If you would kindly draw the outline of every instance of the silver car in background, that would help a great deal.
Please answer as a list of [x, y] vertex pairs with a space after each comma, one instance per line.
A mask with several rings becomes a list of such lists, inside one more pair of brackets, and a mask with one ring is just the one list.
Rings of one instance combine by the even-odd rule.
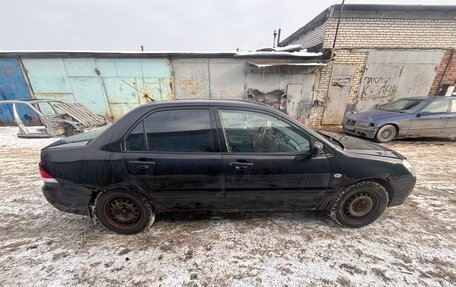
[[375, 140], [378, 142], [388, 142], [394, 139], [402, 138], [419, 137], [448, 137], [452, 138], [456, 137], [456, 97], [448, 97], [435, 96], [431, 97], [414, 97], [398, 99], [376, 109], [358, 113], [357, 112], [347, 113], [344, 118], [342, 126], [345, 132], [351, 134]]

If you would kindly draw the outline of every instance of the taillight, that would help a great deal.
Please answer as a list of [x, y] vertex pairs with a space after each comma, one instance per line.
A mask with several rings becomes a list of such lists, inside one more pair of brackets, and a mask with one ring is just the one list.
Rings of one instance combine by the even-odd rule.
[[39, 171], [42, 178], [44, 182], [51, 183], [57, 183], [57, 182], [43, 167], [39, 166]]

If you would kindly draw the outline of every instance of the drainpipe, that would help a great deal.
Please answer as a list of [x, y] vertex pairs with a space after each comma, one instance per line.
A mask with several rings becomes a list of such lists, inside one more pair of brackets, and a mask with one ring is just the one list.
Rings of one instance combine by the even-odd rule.
[[332, 48], [333, 50], [335, 49], [336, 41], [338, 33], [339, 28], [342, 15], [343, 11], [344, 4], [345, 0], [343, 0], [341, 4], [339, 16], [336, 28], [333, 44]]

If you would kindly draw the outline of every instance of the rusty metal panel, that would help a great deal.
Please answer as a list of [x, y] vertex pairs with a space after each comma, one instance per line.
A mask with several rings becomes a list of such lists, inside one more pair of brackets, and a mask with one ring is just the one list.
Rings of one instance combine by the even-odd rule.
[[268, 103], [275, 108], [280, 107], [280, 110], [286, 112], [291, 116], [295, 118], [308, 117], [312, 106], [313, 91], [313, 87], [316, 75], [312, 73], [313, 69], [308, 67], [282, 66], [258, 67], [248, 66], [246, 76], [248, 91], [257, 90], [262, 93], [268, 95], [279, 95], [275, 97], [275, 103]]
[[300, 104], [302, 95], [303, 85], [301, 84], [289, 84], [288, 83], [286, 92], [287, 98], [287, 114], [295, 118], [297, 117], [300, 109]]
[[286, 89], [287, 101], [287, 113], [294, 118], [299, 119], [303, 117], [307, 118], [310, 114], [313, 102], [313, 90], [315, 79], [315, 74], [311, 73], [312, 70], [306, 69], [300, 69], [302, 72], [297, 74], [293, 73], [288, 73], [288, 67], [283, 70], [280, 79], [280, 88], [284, 87]]
[[440, 60], [439, 58], [438, 62], [429, 64], [414, 64], [408, 63], [403, 67], [401, 76], [399, 80], [396, 93], [395, 98], [409, 97], [414, 96], [426, 96], [428, 95], [434, 80], [437, 74], [437, 70]]
[[325, 104], [325, 108], [322, 121], [322, 124], [326, 125], [330, 125], [341, 124], [343, 119], [347, 103], [352, 79], [356, 69], [356, 66], [352, 65], [341, 65], [335, 64], [333, 67], [330, 83], [330, 86], [328, 90], [328, 97]]
[[141, 103], [140, 95], [138, 95], [138, 91], [141, 87], [137, 83], [141, 82], [141, 78], [139, 82], [137, 78], [118, 77], [113, 78], [104, 78], [105, 88], [108, 102], [113, 119], [117, 119], [127, 112], [140, 105]]
[[174, 75], [175, 97], [179, 99], [196, 98], [210, 98], [209, 69], [209, 59], [176, 59], [172, 61], [174, 71]]
[[400, 64], [368, 64], [363, 75], [358, 92], [358, 96], [354, 104], [356, 111], [363, 111], [368, 110], [374, 107], [379, 103], [386, 103], [391, 100], [394, 99], [397, 92], [397, 87], [404, 66]]
[[244, 99], [245, 89], [245, 67], [246, 63], [245, 60], [231, 59], [209, 59], [210, 88], [211, 94], [211, 98], [222, 99], [231, 99], [240, 100]]
[[386, 103], [391, 100], [399, 98], [414, 96], [426, 96], [429, 92], [436, 75], [436, 71], [444, 52], [443, 50], [411, 50], [369, 50], [366, 66], [360, 85], [355, 103], [355, 110], [360, 111], [365, 111], [373, 108], [377, 105]]

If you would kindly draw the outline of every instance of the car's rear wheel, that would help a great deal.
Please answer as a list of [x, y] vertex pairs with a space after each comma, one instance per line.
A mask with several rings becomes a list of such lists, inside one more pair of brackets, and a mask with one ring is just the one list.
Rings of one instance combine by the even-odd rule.
[[338, 195], [331, 208], [330, 216], [340, 225], [348, 227], [356, 228], [365, 226], [375, 221], [382, 215], [388, 204], [388, 194], [385, 188], [380, 184], [376, 182], [365, 181], [353, 185], [345, 189]]
[[375, 136], [375, 140], [378, 142], [384, 143], [388, 142], [392, 140], [396, 137], [397, 131], [395, 126], [387, 124], [387, 125], [382, 126], [377, 132]]
[[153, 223], [155, 219], [155, 213], [150, 203], [142, 196], [132, 191], [116, 190], [108, 190], [100, 193], [95, 200], [95, 215], [102, 225], [114, 232], [122, 234], [135, 234], [140, 232]]

